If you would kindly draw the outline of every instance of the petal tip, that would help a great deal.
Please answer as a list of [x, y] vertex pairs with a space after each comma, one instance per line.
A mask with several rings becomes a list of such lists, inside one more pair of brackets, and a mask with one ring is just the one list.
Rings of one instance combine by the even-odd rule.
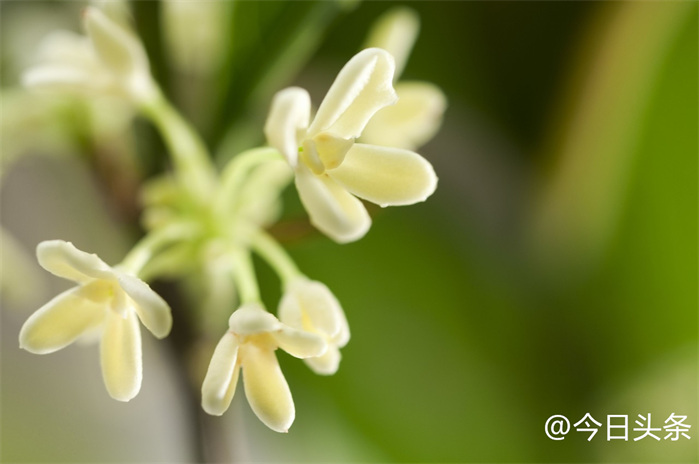
[[160, 340], [164, 339], [165, 338], [170, 334], [172, 326], [171, 322], [170, 325], [165, 329], [161, 331], [157, 332], [152, 332], [155, 337]]
[[19, 348], [33, 354], [44, 354], [48, 353], [48, 351], [35, 348], [31, 346], [32, 344], [26, 340], [26, 336], [23, 328], [19, 336]]
[[82, 9], [81, 13], [81, 17], [84, 22], [105, 16], [103, 12], [98, 8], [92, 5], [88, 5]]
[[137, 396], [141, 388], [140, 381], [135, 385], [131, 388], [123, 389], [119, 389], [112, 387], [107, 386], [107, 391], [110, 397], [117, 401], [124, 402], [128, 402]]
[[369, 219], [359, 227], [348, 231], [344, 231], [341, 233], [329, 230], [322, 225], [324, 224], [317, 223], [312, 220], [311, 221], [316, 228], [338, 244], [346, 244], [355, 242], [361, 239], [367, 234], [371, 227], [371, 220]]
[[206, 413], [210, 415], [219, 417], [223, 415], [227, 408], [221, 408], [219, 404], [214, 404], [208, 401], [202, 400], [202, 408]]
[[285, 434], [288, 433], [291, 426], [293, 422], [294, 418], [292, 417], [291, 421], [287, 424], [280, 425], [276, 425], [268, 423], [265, 423], [270, 429], [276, 432]]

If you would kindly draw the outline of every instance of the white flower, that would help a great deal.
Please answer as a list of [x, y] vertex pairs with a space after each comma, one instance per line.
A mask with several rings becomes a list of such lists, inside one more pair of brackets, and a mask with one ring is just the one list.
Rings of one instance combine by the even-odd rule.
[[136, 277], [109, 266], [96, 256], [79, 250], [68, 242], [54, 240], [40, 243], [37, 248], [39, 264], [54, 275], [75, 281], [80, 285], [58, 295], [34, 313], [24, 324], [19, 335], [20, 347], [36, 354], [44, 354], [56, 351], [70, 344], [80, 337], [96, 330], [101, 330], [100, 352], [103, 378], [110, 396], [121, 401], [128, 401], [139, 392], [142, 378], [141, 338], [138, 319], [158, 338], [163, 338], [170, 332], [172, 321], [170, 309], [166, 302], [144, 282]]
[[[382, 109], [372, 118], [363, 131], [361, 141], [366, 143], [398, 147], [414, 150], [428, 141], [435, 135], [441, 125], [443, 115], [446, 108], [446, 98], [440, 88], [430, 83], [417, 81], [403, 81], [395, 83], [395, 90], [399, 98], [397, 104]], [[396, 70], [394, 81], [398, 80], [419, 32], [419, 16], [412, 10], [403, 6], [390, 10], [376, 21], [368, 37], [367, 46], [385, 49], [396, 58]]]
[[395, 84], [395, 89], [399, 97], [397, 104], [380, 110], [370, 121], [362, 134], [361, 141], [372, 144], [399, 147], [413, 150], [423, 145], [436, 134], [442, 123], [442, 119], [446, 106], [446, 98], [440, 88], [428, 82], [402, 81]]
[[269, 143], [280, 151], [295, 170], [296, 188], [313, 224], [320, 230], [339, 243], [360, 239], [369, 230], [371, 219], [358, 197], [383, 206], [412, 204], [426, 199], [436, 188], [437, 179], [431, 164], [415, 152], [403, 149], [355, 143], [368, 122], [377, 111], [396, 102], [397, 97], [393, 88], [394, 61], [390, 54], [383, 50], [374, 48], [364, 50], [353, 57], [340, 72], [310, 123], [310, 97], [304, 89], [292, 87], [281, 91], [275, 96], [265, 127], [265, 133]]
[[110, 18], [98, 8], [88, 7], [83, 14], [83, 23], [88, 37], [78, 35], [67, 31], [56, 31], [45, 38], [40, 46], [39, 64], [25, 72], [22, 77], [22, 83], [27, 87], [59, 91], [67, 91], [82, 94], [92, 94], [115, 95], [138, 102], [152, 98], [156, 89], [149, 72], [149, 64], [145, 50], [134, 33]]
[[279, 320], [292, 327], [320, 335], [327, 343], [329, 349], [321, 356], [303, 359], [316, 374], [327, 375], [334, 374], [338, 369], [341, 356], [339, 349], [345, 346], [350, 338], [349, 327], [344, 313], [339, 302], [326, 286], [319, 282], [300, 277], [294, 280], [288, 285], [279, 307]]
[[374, 47], [383, 49], [390, 53], [394, 58], [395, 62], [395, 78], [401, 74], [418, 36], [420, 27], [420, 19], [417, 13], [409, 7], [399, 6], [389, 10], [374, 21], [365, 41], [364, 48], [370, 48]]
[[279, 348], [298, 358], [303, 358], [322, 355], [327, 347], [322, 338], [314, 334], [292, 328], [282, 323], [256, 303], [249, 303], [242, 306], [232, 314], [229, 320], [229, 331], [222, 337], [215, 350], [202, 386], [202, 407], [208, 414], [221, 415], [227, 410], [234, 395], [239, 375], [242, 368], [245, 393], [252, 409], [261, 421], [270, 428], [278, 432], [287, 432], [295, 417], [295, 408], [289, 387], [281, 371], [274, 351]]

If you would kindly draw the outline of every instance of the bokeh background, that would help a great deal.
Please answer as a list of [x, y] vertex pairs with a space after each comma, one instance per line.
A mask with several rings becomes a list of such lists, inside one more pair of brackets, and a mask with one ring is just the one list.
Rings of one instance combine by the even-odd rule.
[[[421, 17], [421, 33], [401, 79], [429, 81], [443, 88], [449, 103], [441, 132], [419, 151], [432, 162], [441, 180], [437, 192], [426, 203], [408, 208], [372, 209], [375, 225], [362, 241], [342, 247], [317, 234], [290, 237], [284, 243], [307, 275], [326, 283], [344, 305], [353, 335], [336, 376], [319, 377], [285, 354], [278, 354], [296, 402], [297, 417], [289, 435], [271, 433], [252, 415], [240, 388], [231, 409], [219, 421], [234, 459], [245, 462], [695, 462], [699, 459], [698, 320], [698, 15], [696, 2], [429, 2], [407, 2]], [[162, 170], [166, 157], [157, 135], [144, 121], [101, 131], [100, 113], [21, 92], [17, 75], [30, 63], [39, 40], [53, 28], [79, 30], [80, 2], [0, 2], [2, 85], [2, 227], [16, 246], [3, 246], [1, 404], [2, 462], [190, 462], [197, 459], [194, 414], [184, 402], [178, 360], [168, 346], [144, 335], [145, 369], [142, 393], [126, 405], [111, 400], [102, 386], [96, 348], [75, 346], [44, 357], [19, 351], [16, 335], [27, 316], [66, 285], [41, 270], [30, 258], [39, 240], [67, 239], [115, 264], [138, 236], [137, 209], [130, 194], [140, 180]], [[170, 50], [161, 1], [133, 2], [135, 24], [147, 47], [155, 75], [173, 101], [199, 129], [221, 163], [241, 149], [261, 143], [264, 118], [273, 92], [291, 83], [307, 87], [317, 103], [342, 65], [361, 47], [372, 22], [399, 2], [228, 2], [217, 16], [193, 18], [177, 53]], [[630, 423], [649, 412], [656, 428], [672, 413], [687, 416], [691, 439], [656, 440], [606, 440], [606, 415], [627, 414]], [[592, 440], [574, 430], [562, 441], [549, 440], [543, 429], [547, 418], [558, 413], [576, 423], [587, 412], [604, 426]], [[272, 309], [280, 296], [272, 272], [259, 264], [266, 301]], [[286, 221], [304, 217], [292, 188], [286, 198]], [[196, 62], [218, 52], [222, 58], [214, 67]], [[114, 159], [131, 150], [139, 155], [131, 163]], [[177, 68], [178, 59], [192, 66]]]

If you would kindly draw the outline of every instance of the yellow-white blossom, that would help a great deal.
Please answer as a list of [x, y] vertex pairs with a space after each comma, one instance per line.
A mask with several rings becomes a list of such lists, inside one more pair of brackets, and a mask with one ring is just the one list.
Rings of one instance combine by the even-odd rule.
[[365, 41], [364, 48], [370, 48], [374, 47], [383, 49], [389, 52], [394, 58], [396, 68], [395, 73], [396, 77], [401, 74], [410, 54], [419, 33], [420, 25], [420, 20], [418, 14], [413, 10], [407, 7], [399, 6], [389, 10], [374, 21]]
[[423, 145], [435, 135], [441, 126], [443, 114], [446, 108], [446, 98], [440, 88], [431, 83], [418, 81], [402, 81], [395, 84], [395, 89], [399, 97], [397, 104], [383, 109], [376, 114], [367, 125], [361, 137], [362, 142], [380, 145], [400, 147], [413, 150]]
[[80, 337], [101, 330], [100, 354], [103, 378], [110, 396], [121, 401], [129, 401], [140, 391], [142, 376], [141, 337], [138, 319], [156, 338], [163, 338], [170, 332], [172, 321], [170, 309], [166, 302], [144, 282], [135, 276], [106, 264], [97, 256], [79, 250], [70, 243], [59, 240], [41, 242], [37, 248], [38, 261], [43, 268], [57, 276], [74, 281], [79, 285], [60, 294], [35, 312], [24, 324], [19, 335], [20, 347], [36, 354], [52, 353], [72, 343]]
[[395, 91], [399, 98], [397, 104], [382, 109], [370, 120], [362, 134], [361, 141], [372, 144], [399, 147], [414, 150], [421, 146], [433, 137], [439, 129], [446, 106], [446, 97], [439, 87], [431, 83], [419, 81], [398, 81], [419, 32], [419, 16], [412, 10], [403, 6], [390, 10], [378, 19], [370, 32], [366, 43], [368, 47], [378, 47], [386, 50], [396, 58]]
[[276, 432], [287, 432], [295, 417], [295, 408], [289, 387], [280, 368], [274, 351], [279, 348], [298, 358], [305, 358], [323, 355], [328, 347], [320, 336], [290, 327], [282, 323], [256, 303], [247, 303], [234, 312], [229, 319], [229, 329], [217, 344], [202, 386], [202, 407], [208, 414], [221, 415], [227, 410], [233, 397], [241, 370], [242, 370], [245, 393], [251, 408], [262, 422]]
[[26, 87], [86, 94], [114, 95], [137, 102], [147, 101], [153, 97], [157, 91], [150, 75], [148, 58], [142, 44], [133, 32], [112, 19], [99, 9], [94, 7], [87, 7], [83, 14], [83, 24], [88, 36], [83, 36], [67, 31], [57, 31], [45, 37], [40, 47], [38, 64], [25, 72], [22, 77], [22, 82]]
[[437, 178], [430, 163], [416, 153], [406, 149], [355, 143], [369, 121], [377, 111], [396, 102], [397, 97], [392, 85], [395, 65], [392, 56], [383, 49], [373, 48], [361, 51], [343, 67], [318, 109], [314, 119], [310, 121], [311, 104], [309, 94], [304, 89], [293, 87], [280, 91], [274, 98], [265, 127], [265, 133], [269, 143], [280, 151], [295, 170], [295, 184], [313, 225], [337, 242], [350, 242], [360, 238], [369, 230], [371, 219], [358, 197], [383, 206], [412, 204], [426, 199], [436, 188]]
[[345, 315], [339, 302], [326, 286], [319, 282], [310, 280], [304, 277], [298, 277], [288, 284], [279, 306], [279, 317], [280, 321], [292, 327], [320, 335], [328, 345], [328, 349], [323, 355], [304, 359], [305, 363], [317, 374], [326, 375], [334, 374], [338, 369], [341, 356], [339, 349], [345, 346], [350, 338], [349, 328]]

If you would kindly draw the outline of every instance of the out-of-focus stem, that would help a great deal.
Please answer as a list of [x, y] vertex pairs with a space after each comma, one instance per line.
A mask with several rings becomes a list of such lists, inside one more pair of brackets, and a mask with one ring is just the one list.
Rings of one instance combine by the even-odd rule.
[[182, 117], [165, 98], [161, 91], [156, 91], [154, 96], [141, 104], [141, 109], [159, 129], [169, 149], [174, 165], [176, 178], [201, 202], [206, 202], [216, 187], [216, 174], [214, 166], [204, 143], [194, 129]]
[[187, 240], [191, 238], [198, 233], [198, 227], [193, 224], [181, 223], [154, 230], [148, 234], [136, 244], [123, 260], [119, 266], [124, 270], [138, 276], [139, 273], [154, 255], [162, 248], [178, 241]]
[[279, 243], [275, 241], [272, 237], [260, 229], [252, 237], [251, 244], [255, 252], [259, 254], [278, 274], [284, 285], [288, 283], [293, 279], [300, 276], [302, 274], [294, 262]]
[[234, 278], [236, 286], [240, 296], [240, 304], [260, 302], [260, 298], [259, 289], [249, 250], [238, 249], [234, 254], [235, 265]]
[[[185, 395], [183, 399], [189, 418], [188, 424], [192, 433], [191, 442], [193, 449], [193, 457], [196, 463], [232, 463], [231, 450], [223, 421], [218, 417], [208, 416], [201, 407], [201, 385], [206, 362], [213, 351], [215, 345], [213, 341], [207, 344], [207, 339], [211, 339], [221, 334], [204, 334], [198, 329], [199, 325], [194, 322], [192, 313], [188, 311], [181, 305], [175, 303], [172, 307], [174, 320], [173, 329], [167, 340], [172, 348], [174, 357], [178, 362], [173, 368]], [[181, 301], [178, 297], [173, 301]]]

